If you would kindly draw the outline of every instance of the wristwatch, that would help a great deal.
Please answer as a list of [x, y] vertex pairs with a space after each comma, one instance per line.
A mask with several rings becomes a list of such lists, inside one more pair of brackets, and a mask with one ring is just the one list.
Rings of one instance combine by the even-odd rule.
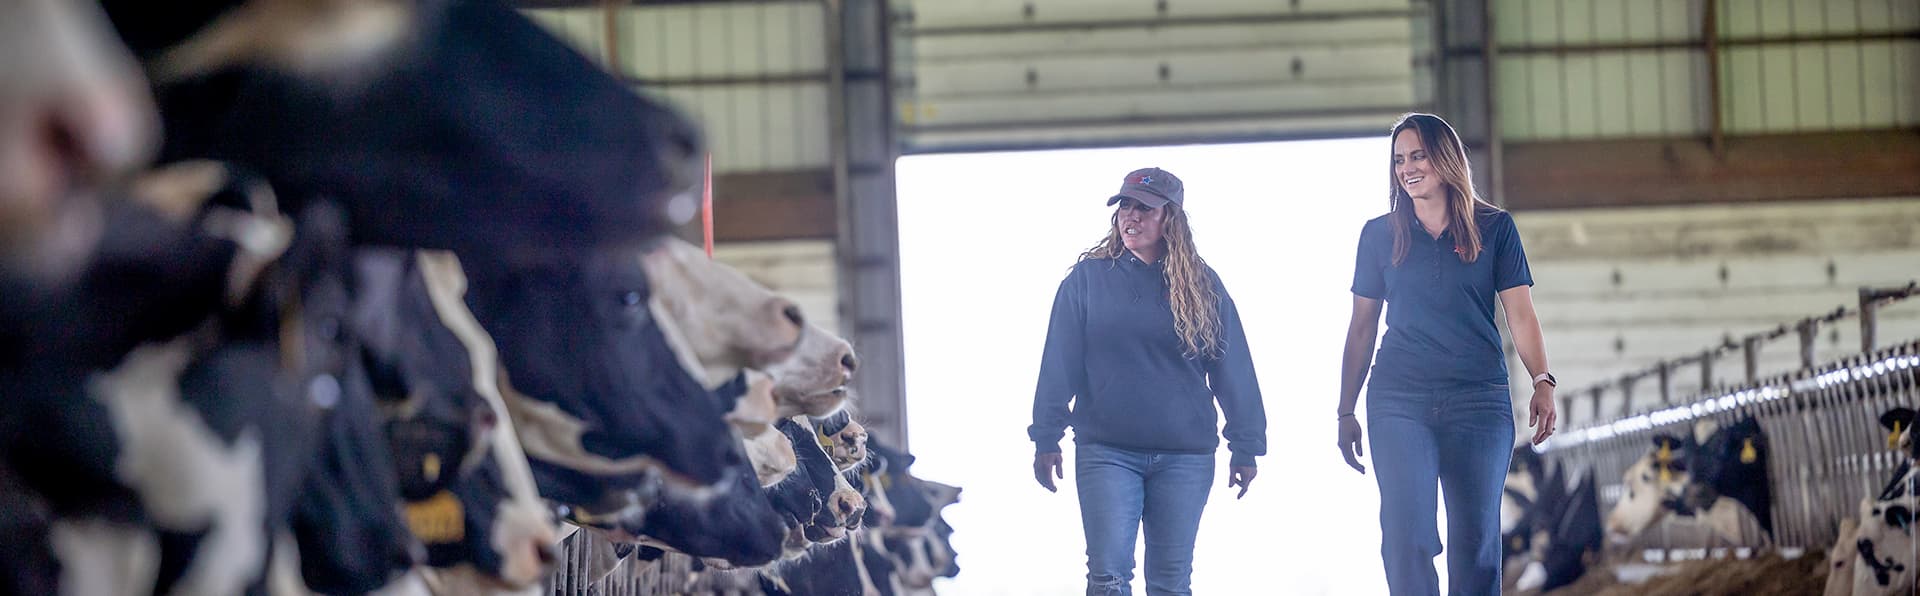
[[1533, 384], [1537, 385], [1543, 381], [1552, 387], [1557, 387], [1557, 379], [1549, 372], [1543, 372], [1533, 378]]

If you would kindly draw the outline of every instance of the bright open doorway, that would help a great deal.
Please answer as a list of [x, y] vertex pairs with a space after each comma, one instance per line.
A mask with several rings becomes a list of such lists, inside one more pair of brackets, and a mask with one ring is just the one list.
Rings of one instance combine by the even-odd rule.
[[[1105, 233], [1110, 208], [1105, 205], [1127, 171], [1160, 166], [1183, 178], [1197, 247], [1222, 277], [1238, 304], [1262, 385], [1269, 423], [1269, 448], [1252, 491], [1239, 502], [1225, 486], [1226, 452], [1221, 448], [1216, 481], [1195, 551], [1194, 591], [1211, 594], [1383, 594], [1375, 480], [1346, 468], [1334, 445], [1340, 354], [1350, 312], [1352, 268], [1359, 230], [1366, 220], [1385, 212], [1389, 146], [1384, 135], [1378, 138], [1302, 142], [909, 156], [897, 164], [909, 428], [917, 475], [964, 487], [963, 500], [947, 510], [962, 571], [958, 579], [938, 587], [942, 594], [1075, 594], [1084, 589], [1084, 547], [1073, 484], [1071, 441], [1065, 441], [1069, 475], [1058, 494], [1047, 493], [1031, 477], [1032, 446], [1025, 436], [1049, 310], [1058, 284], [1077, 256]], [[1136, 566], [1135, 593], [1144, 593], [1142, 571]]]

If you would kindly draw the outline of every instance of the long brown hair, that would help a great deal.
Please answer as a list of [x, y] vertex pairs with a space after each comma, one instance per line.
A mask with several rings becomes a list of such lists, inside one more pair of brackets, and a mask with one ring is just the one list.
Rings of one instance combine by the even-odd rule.
[[[1412, 129], [1418, 132], [1428, 159], [1447, 191], [1448, 230], [1452, 230], [1456, 252], [1463, 262], [1470, 263], [1476, 260], [1482, 248], [1482, 241], [1475, 219], [1478, 210], [1498, 208], [1482, 199], [1472, 186], [1472, 175], [1465, 148], [1455, 130], [1440, 117], [1424, 113], [1407, 113], [1395, 122], [1390, 135], [1390, 144], [1403, 130]], [[1403, 262], [1408, 252], [1414, 230], [1419, 227], [1414, 211], [1413, 199], [1406, 194], [1399, 180], [1398, 169], [1389, 159], [1390, 201], [1391, 206], [1389, 216], [1394, 236], [1392, 265], [1397, 266]]]
[[[1158, 210], [1164, 222], [1162, 242], [1165, 246], [1163, 276], [1167, 283], [1176, 331], [1181, 338], [1186, 357], [1217, 358], [1224, 353], [1224, 346], [1217, 304], [1219, 297], [1214, 290], [1214, 281], [1204, 260], [1198, 254], [1186, 213], [1177, 205], [1168, 202]], [[1117, 209], [1111, 218], [1110, 232], [1098, 243], [1080, 255], [1079, 260], [1119, 258], [1125, 250]]]

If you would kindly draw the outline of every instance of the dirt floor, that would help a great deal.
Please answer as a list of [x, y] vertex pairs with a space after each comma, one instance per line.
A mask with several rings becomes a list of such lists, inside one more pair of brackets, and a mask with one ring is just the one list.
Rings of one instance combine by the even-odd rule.
[[1827, 570], [1824, 551], [1812, 551], [1790, 561], [1771, 553], [1749, 560], [1712, 560], [1681, 563], [1675, 570], [1655, 577], [1642, 584], [1625, 584], [1616, 580], [1611, 568], [1595, 568], [1573, 584], [1542, 595], [1534, 592], [1522, 592], [1523, 596], [1787, 596], [1818, 595], [1823, 591]]

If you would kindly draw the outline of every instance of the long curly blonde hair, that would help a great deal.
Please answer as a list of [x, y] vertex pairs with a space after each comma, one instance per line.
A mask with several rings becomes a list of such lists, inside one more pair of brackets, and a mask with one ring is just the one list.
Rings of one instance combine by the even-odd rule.
[[[1163, 243], [1165, 247], [1163, 274], [1167, 284], [1176, 330], [1182, 341], [1187, 358], [1218, 358], [1225, 352], [1218, 310], [1219, 295], [1214, 288], [1215, 283], [1204, 260], [1198, 254], [1186, 213], [1179, 206], [1169, 203], [1158, 210], [1163, 218]], [[1078, 260], [1119, 258], [1125, 250], [1117, 209], [1110, 219], [1110, 232], [1098, 243], [1081, 254]]]

